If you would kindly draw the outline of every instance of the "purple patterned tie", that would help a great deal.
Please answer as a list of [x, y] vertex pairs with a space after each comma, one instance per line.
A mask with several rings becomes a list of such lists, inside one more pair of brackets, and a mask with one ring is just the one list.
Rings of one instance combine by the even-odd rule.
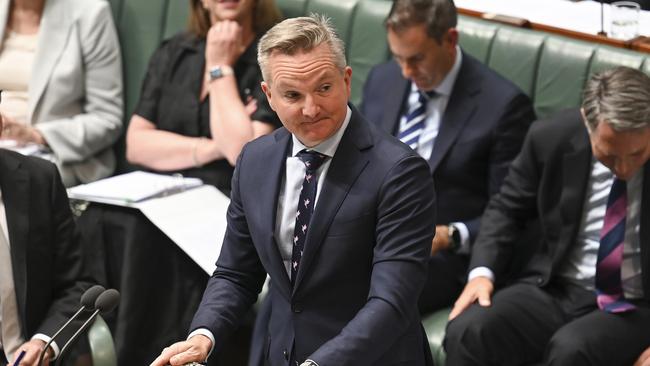
[[600, 309], [612, 313], [626, 312], [636, 307], [626, 301], [623, 292], [621, 278], [621, 267], [623, 254], [627, 206], [626, 182], [617, 178], [614, 178], [607, 204], [603, 227], [601, 234], [597, 262], [596, 279], [597, 302]]
[[326, 160], [327, 156], [314, 151], [301, 150], [296, 156], [305, 164], [306, 170], [300, 194], [296, 218], [293, 241], [291, 269], [291, 280], [293, 286], [296, 276], [302, 256], [306, 237], [315, 202], [317, 187], [317, 170], [323, 163]]

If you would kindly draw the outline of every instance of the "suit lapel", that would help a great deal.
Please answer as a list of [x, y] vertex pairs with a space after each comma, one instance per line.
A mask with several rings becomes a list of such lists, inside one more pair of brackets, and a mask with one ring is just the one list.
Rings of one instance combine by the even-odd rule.
[[396, 75], [388, 84], [386, 92], [386, 96], [383, 101], [387, 105], [382, 109], [386, 112], [383, 115], [381, 122], [382, 129], [388, 133], [395, 136], [398, 129], [404, 103], [408, 96], [410, 91], [410, 82], [401, 76], [401, 71], [398, 70], [390, 75]]
[[471, 65], [471, 60], [463, 53], [463, 60], [447, 106], [440, 122], [439, 134], [436, 138], [432, 153], [429, 162], [432, 172], [434, 172], [455, 141], [466, 124], [475, 112], [477, 107], [474, 96], [480, 92], [481, 77], [473, 72]]
[[37, 48], [29, 84], [28, 113], [28, 120], [32, 119], [56, 64], [59, 60], [67, 42], [69, 34], [73, 28], [65, 5], [62, 1], [51, 0], [45, 2], [45, 6], [41, 20]]
[[362, 150], [372, 146], [372, 139], [366, 125], [354, 108], [350, 123], [341, 140], [328, 171], [314, 212], [310, 222], [310, 227], [307, 234], [304, 251], [293, 290], [294, 295], [299, 287], [328, 231], [332, 221], [352, 186], [369, 161], [363, 155]]
[[645, 163], [643, 177], [642, 199], [641, 210], [640, 239], [642, 276], [643, 288], [646, 300], [650, 300], [650, 161]]
[[[263, 222], [262, 230], [263, 241], [260, 246], [267, 251], [269, 267], [267, 270], [272, 278], [277, 279], [273, 282], [280, 286], [280, 290], [289, 299], [291, 291], [290, 280], [288, 276], [274, 236], [277, 214], [278, 198], [280, 186], [285, 170], [287, 152], [290, 147], [290, 135], [288, 131], [284, 129], [279, 129], [275, 134], [275, 144], [271, 144], [267, 146], [265, 151], [260, 155], [266, 158], [262, 161], [258, 161], [259, 166], [253, 170], [257, 176], [256, 182], [266, 182], [266, 187], [259, 190], [256, 194]], [[275, 175], [268, 176], [268, 172], [274, 172]]]
[[3, 152], [0, 155], [0, 187], [5, 208], [9, 238], [17, 302], [24, 334], [26, 307], [26, 289], [28, 282], [28, 277], [26, 265], [27, 259], [29, 224], [29, 195], [30, 181], [27, 171], [21, 168], [19, 163]]
[[571, 141], [573, 149], [563, 156], [562, 176], [563, 178], [562, 187], [562, 192], [560, 198], [560, 211], [562, 219], [562, 231], [559, 235], [562, 244], [559, 246], [554, 254], [554, 263], [559, 263], [570, 244], [576, 239], [583, 207], [586, 191], [587, 184], [591, 173], [592, 164], [591, 163], [592, 155], [588, 136], [584, 128], [581, 133], [573, 137]]

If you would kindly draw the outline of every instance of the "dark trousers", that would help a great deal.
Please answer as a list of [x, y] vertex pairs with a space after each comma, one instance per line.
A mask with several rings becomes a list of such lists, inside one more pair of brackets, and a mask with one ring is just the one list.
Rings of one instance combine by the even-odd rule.
[[6, 366], [7, 364], [7, 360], [3, 350], [0, 349], [0, 366]]
[[418, 302], [418, 306], [421, 314], [426, 315], [441, 309], [452, 306], [455, 301], [463, 290], [467, 273], [468, 257], [463, 255], [456, 254], [443, 250], [430, 257], [428, 263], [428, 275], [423, 289]]
[[525, 365], [542, 361], [547, 365], [630, 365], [650, 344], [650, 309], [642, 304], [634, 311], [622, 314], [610, 314], [597, 309], [594, 293], [575, 286], [552, 286], [543, 289], [531, 284], [520, 283], [505, 288], [494, 294], [491, 307], [484, 307], [474, 304], [448, 324], [444, 344], [447, 354], [447, 365]]

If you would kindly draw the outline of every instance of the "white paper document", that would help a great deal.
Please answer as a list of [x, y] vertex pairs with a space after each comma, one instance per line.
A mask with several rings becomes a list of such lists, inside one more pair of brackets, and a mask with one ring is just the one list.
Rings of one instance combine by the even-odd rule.
[[68, 189], [68, 194], [70, 198], [125, 206], [133, 206], [137, 203], [150, 198], [171, 195], [189, 189], [201, 186], [203, 182], [197, 178], [185, 178], [181, 176], [165, 175], [139, 171], [138, 171], [115, 176], [90, 183], [81, 185]]
[[213, 186], [204, 185], [198, 188], [161, 198], [156, 198], [137, 203], [134, 207], [139, 208], [145, 216], [173, 241], [210, 276], [216, 268], [215, 264], [220, 252], [226, 228], [226, 214], [230, 199]]

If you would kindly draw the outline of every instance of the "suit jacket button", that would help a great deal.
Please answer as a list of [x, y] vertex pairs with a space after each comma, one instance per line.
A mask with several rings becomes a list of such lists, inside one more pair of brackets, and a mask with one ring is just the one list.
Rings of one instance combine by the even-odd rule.
[[285, 360], [289, 360], [289, 355], [287, 350], [285, 348], [283, 351], [283, 355], [285, 359]]
[[544, 281], [542, 277], [538, 277], [537, 279], [537, 283], [538, 285], [542, 285]]
[[303, 309], [302, 304], [298, 302], [292, 304], [292, 311], [295, 313], [301, 313]]

